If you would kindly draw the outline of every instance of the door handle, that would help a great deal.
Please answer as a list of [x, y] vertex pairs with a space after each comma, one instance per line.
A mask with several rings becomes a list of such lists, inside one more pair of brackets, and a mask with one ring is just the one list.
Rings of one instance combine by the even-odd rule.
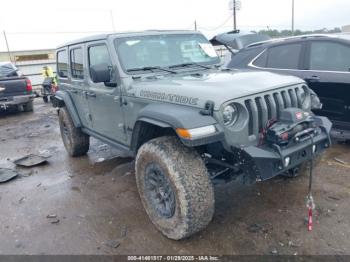
[[71, 90], [70, 89], [71, 93], [77, 94], [79, 92], [76, 90]]
[[311, 77], [307, 77], [304, 79], [308, 82], [319, 82], [321, 80], [319, 76], [309, 76]]

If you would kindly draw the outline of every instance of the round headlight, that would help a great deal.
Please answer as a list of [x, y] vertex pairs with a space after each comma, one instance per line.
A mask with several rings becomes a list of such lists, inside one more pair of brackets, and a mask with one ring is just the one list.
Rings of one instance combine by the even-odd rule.
[[229, 105], [224, 108], [222, 114], [223, 112], [223, 121], [225, 126], [230, 126], [237, 122], [238, 116], [238, 110], [236, 106], [234, 105]]

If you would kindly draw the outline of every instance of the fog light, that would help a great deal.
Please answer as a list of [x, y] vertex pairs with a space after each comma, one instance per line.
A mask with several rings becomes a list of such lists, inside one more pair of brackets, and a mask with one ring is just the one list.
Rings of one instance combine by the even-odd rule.
[[317, 147], [318, 146], [314, 145], [312, 147], [312, 151], [314, 154], [317, 150]]
[[286, 157], [284, 160], [284, 166], [286, 167], [290, 165], [290, 159], [291, 161], [290, 157]]

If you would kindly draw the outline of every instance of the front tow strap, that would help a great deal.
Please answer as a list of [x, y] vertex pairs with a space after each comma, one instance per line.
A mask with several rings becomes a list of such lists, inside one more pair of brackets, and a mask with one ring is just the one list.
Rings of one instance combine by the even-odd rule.
[[[308, 231], [312, 231], [313, 225], [312, 214], [313, 216], [313, 210], [315, 209], [315, 205], [314, 200], [312, 195], [312, 191], [313, 173], [313, 157], [314, 153], [313, 150], [311, 150], [312, 154], [311, 160], [310, 160], [309, 179], [308, 194], [306, 198], [306, 206], [308, 209]], [[314, 143], [313, 138], [310, 134], [310, 136], [312, 142], [312, 146]]]

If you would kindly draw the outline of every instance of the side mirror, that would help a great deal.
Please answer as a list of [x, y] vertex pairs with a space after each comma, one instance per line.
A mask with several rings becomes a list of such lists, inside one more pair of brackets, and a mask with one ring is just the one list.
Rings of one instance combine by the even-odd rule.
[[98, 64], [90, 67], [90, 74], [93, 82], [96, 83], [107, 83], [111, 81], [111, 73], [108, 64]]

